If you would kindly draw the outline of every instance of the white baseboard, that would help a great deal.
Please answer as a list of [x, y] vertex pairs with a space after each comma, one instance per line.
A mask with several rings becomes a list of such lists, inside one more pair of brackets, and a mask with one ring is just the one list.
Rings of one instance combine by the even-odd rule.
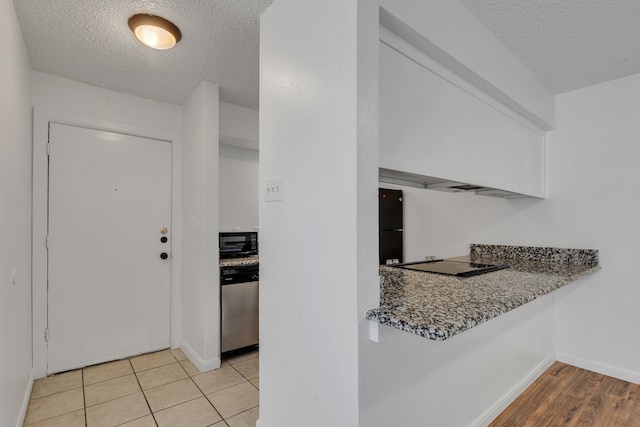
[[640, 372], [633, 371], [621, 368], [611, 365], [562, 353], [557, 353], [557, 359], [558, 361], [591, 371], [619, 379], [640, 385]]
[[34, 370], [32, 369], [25, 394], [23, 398], [23, 402], [20, 410], [18, 418], [16, 422], [16, 427], [22, 427], [24, 423], [29, 402], [33, 387], [34, 381]]
[[214, 358], [207, 360], [201, 359], [193, 349], [183, 341], [181, 341], [180, 347], [193, 364], [202, 372], [207, 372], [219, 368], [221, 365], [221, 361], [219, 357]]
[[554, 356], [551, 356], [546, 358], [542, 361], [524, 378], [510, 390], [498, 401], [473, 422], [470, 425], [470, 427], [483, 427], [487, 426], [501, 413], [523, 392], [555, 362]]

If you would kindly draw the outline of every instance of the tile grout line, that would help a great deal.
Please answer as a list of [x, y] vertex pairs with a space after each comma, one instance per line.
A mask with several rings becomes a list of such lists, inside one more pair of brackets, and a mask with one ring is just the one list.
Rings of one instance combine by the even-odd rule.
[[[94, 368], [109, 364], [126, 361], [129, 361], [129, 365], [132, 369], [132, 373], [135, 374], [135, 372], [129, 360], [130, 358], [126, 358], [110, 360], [100, 363], [92, 365], [86, 366], [80, 369], [83, 373], [84, 377], [84, 370], [90, 368]], [[106, 382], [112, 380], [124, 377], [131, 374], [127, 373], [125, 374], [116, 376], [98, 381], [86, 385], [87, 387]], [[83, 388], [85, 387], [84, 380], [83, 381]]]
[[[110, 399], [93, 404], [91, 407], [88, 407], [86, 403], [86, 387], [89, 387], [99, 384], [105, 383], [105, 382], [123, 378], [128, 376], [133, 375], [140, 386], [137, 376], [134, 371], [134, 373], [127, 374], [90, 384], [87, 386], [83, 386], [83, 393], [85, 413], [86, 413], [86, 409], [105, 404], [119, 399], [125, 397], [131, 396], [137, 393], [138, 391], [110, 398]], [[127, 360], [128, 359], [122, 359], [118, 361]]]
[[231, 364], [228, 365], [230, 366], [240, 375], [248, 381], [248, 379], [239, 371]]
[[137, 371], [132, 367], [133, 371], [137, 374], [138, 372], [142, 373], [150, 370], [159, 368], [163, 367], [168, 366], [175, 363], [180, 363], [180, 362], [176, 360], [176, 361], [156, 366], [150, 368], [144, 369]]
[[250, 411], [254, 409], [259, 407], [260, 406], [259, 404], [251, 408], [249, 408], [234, 415], [224, 420], [226, 424], [226, 420], [237, 416]]
[[[193, 399], [190, 399], [184, 402], [178, 403], [173, 405], [155, 412], [165, 411], [164, 410], [172, 408], [191, 401], [199, 399], [200, 397], [204, 397], [208, 400], [206, 396], [202, 390], [198, 386], [193, 379], [179, 362], [177, 362], [183, 370], [187, 375], [187, 378], [184, 378], [173, 381], [143, 390], [136, 373], [136, 378], [151, 412], [153, 415], [154, 413], [150, 406], [146, 397], [145, 391], [148, 391], [171, 384], [172, 384], [189, 379], [200, 392], [201, 392], [202, 396], [197, 397]], [[159, 366], [159, 367], [168, 366], [171, 364]], [[155, 369], [154, 367], [150, 369]], [[144, 372], [149, 370], [139, 372]], [[154, 416], [155, 421], [155, 414]]]
[[[234, 384], [215, 391], [208, 394], [211, 394], [219, 392], [230, 388], [238, 385], [242, 383], [242, 382], [240, 383]], [[197, 384], [195, 381], [193, 381], [193, 377], [190, 376], [190, 377], [198, 389], [202, 392], [205, 397], [207, 397], [207, 400], [209, 400], [206, 394]], [[247, 378], [234, 368], [234, 369], [244, 380], [243, 382], [250, 382]], [[224, 368], [223, 367], [222, 365], [221, 367], [216, 369], [212, 371], [208, 371], [208, 372], [212, 372], [218, 369]], [[234, 367], [229, 364], [227, 365], [229, 366], [233, 368]], [[203, 375], [207, 373], [202, 373], [198, 375]]]
[[83, 405], [84, 419], [84, 423], [85, 427], [89, 426], [88, 425], [87, 411], [86, 398], [85, 388], [84, 377], [84, 368], [82, 368], [81, 373], [82, 388], [83, 398]]
[[[236, 369], [234, 365], [230, 364], [228, 365], [230, 366], [248, 382], [252, 384], [255, 387], [251, 382], [252, 379], [255, 379], [259, 377], [259, 376], [255, 378], [250, 379], [237, 369]], [[237, 363], [241, 363], [245, 361], [253, 359], [254, 358], [248, 358], [250, 359], [243, 360]], [[257, 387], [256, 388], [259, 390]]]
[[40, 397], [34, 398], [30, 396], [29, 401], [30, 402], [48, 398], [55, 395], [68, 392], [79, 389], [79, 388], [83, 388], [83, 386], [78, 386], [80, 387], [74, 387], [67, 390], [59, 391], [46, 395]]
[[[187, 373], [189, 377], [196, 387], [207, 401], [220, 417], [223, 422], [225, 419], [208, 397], [206, 394], [200, 387], [193, 379], [193, 377], [192, 377]], [[204, 375], [204, 373], [200, 373], [200, 375]]]
[[140, 390], [146, 403], [154, 422], [156, 426], [157, 427], [158, 425], [157, 421], [155, 417], [154, 413], [151, 408], [148, 400], [146, 395], [143, 390], [138, 377], [138, 373], [135, 370], [132, 363], [131, 362], [131, 358], [126, 359], [129, 363], [134, 373], [134, 376], [140, 388]]
[[[138, 372], [143, 372], [165, 366], [168, 366], [172, 364], [177, 363], [185, 373], [188, 377], [157, 386], [147, 389], [147, 390], [152, 390], [156, 388], [164, 386], [188, 379], [191, 381], [201, 394], [201, 396], [182, 402], [176, 404], [160, 410], [155, 412], [151, 409], [148, 401], [144, 392], [145, 390], [142, 391], [148, 405], [157, 427], [157, 421], [155, 415], [158, 412], [170, 409], [175, 407], [204, 397], [220, 417], [223, 422], [224, 418], [210, 401], [204, 392], [197, 384], [182, 365], [172, 353], [172, 355], [176, 361], [171, 363], [144, 370]], [[134, 371], [135, 374], [141, 389], [143, 389], [138, 379], [137, 372]], [[202, 376], [202, 373], [198, 374]]]
[[[33, 397], [34, 391], [33, 387], [29, 397], [27, 409], [23, 422], [23, 426], [26, 427], [42, 422], [67, 415], [80, 410], [81, 409], [72, 410], [68, 412], [56, 415], [50, 416], [42, 420], [26, 424], [27, 417], [26, 416], [33, 402], [52, 397], [61, 394], [70, 392], [78, 389], [83, 388], [82, 382], [80, 386], [54, 392], [35, 398]], [[53, 374], [44, 377], [39, 379], [34, 380], [34, 385], [37, 380], [46, 380], [54, 377], [60, 375], [71, 373], [77, 371], [82, 371], [82, 367], [80, 368]], [[81, 381], [82, 379], [82, 372], [81, 373]], [[84, 393], [82, 398], [84, 399]]]
[[[233, 368], [238, 374], [244, 378], [246, 383], [248, 383], [252, 386], [259, 392], [259, 388], [254, 385], [249, 379], [238, 370], [236, 369], [234, 365], [250, 360], [256, 357], [251, 357], [246, 359], [241, 360], [234, 364], [227, 362], [227, 365]], [[223, 418], [223, 421], [228, 425], [227, 420], [243, 413], [247, 412], [260, 406], [260, 402], [256, 406], [247, 409], [231, 416], [227, 418]], [[234, 386], [231, 386], [219, 391], [225, 390]], [[206, 395], [204, 396], [208, 399]], [[243, 383], [239, 383], [238, 385]]]

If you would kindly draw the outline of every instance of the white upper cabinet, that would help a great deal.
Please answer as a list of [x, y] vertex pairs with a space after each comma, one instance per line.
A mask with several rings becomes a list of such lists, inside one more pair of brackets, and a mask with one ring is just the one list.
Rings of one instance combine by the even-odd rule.
[[379, 101], [380, 139], [380, 168], [398, 176], [414, 177], [406, 180], [416, 182], [416, 177], [430, 177], [436, 180], [425, 180], [423, 184], [441, 181], [453, 181], [493, 189], [504, 190], [503, 194], [512, 194], [539, 197], [544, 197], [545, 140], [543, 131], [527, 120], [402, 40], [387, 35], [380, 44], [380, 97]]

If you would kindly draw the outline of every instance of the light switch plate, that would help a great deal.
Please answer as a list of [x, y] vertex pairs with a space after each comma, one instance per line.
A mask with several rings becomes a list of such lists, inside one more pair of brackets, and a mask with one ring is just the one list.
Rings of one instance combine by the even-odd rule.
[[274, 201], [283, 201], [283, 176], [278, 176], [280, 177], [275, 177], [267, 179], [266, 183], [265, 194], [265, 201], [269, 202]]

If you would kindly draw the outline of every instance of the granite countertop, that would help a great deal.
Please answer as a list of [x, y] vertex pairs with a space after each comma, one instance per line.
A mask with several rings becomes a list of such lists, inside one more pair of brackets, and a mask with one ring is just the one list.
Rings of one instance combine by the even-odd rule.
[[381, 307], [367, 311], [365, 318], [431, 339], [441, 341], [463, 332], [553, 291], [600, 269], [597, 250], [569, 249], [490, 245], [471, 245], [470, 255], [451, 259], [493, 264], [508, 264], [512, 268], [465, 278], [415, 271], [380, 265], [381, 287]]
[[255, 255], [253, 256], [238, 258], [219, 259], [219, 266], [222, 267], [246, 266], [256, 265], [259, 264], [259, 255]]

